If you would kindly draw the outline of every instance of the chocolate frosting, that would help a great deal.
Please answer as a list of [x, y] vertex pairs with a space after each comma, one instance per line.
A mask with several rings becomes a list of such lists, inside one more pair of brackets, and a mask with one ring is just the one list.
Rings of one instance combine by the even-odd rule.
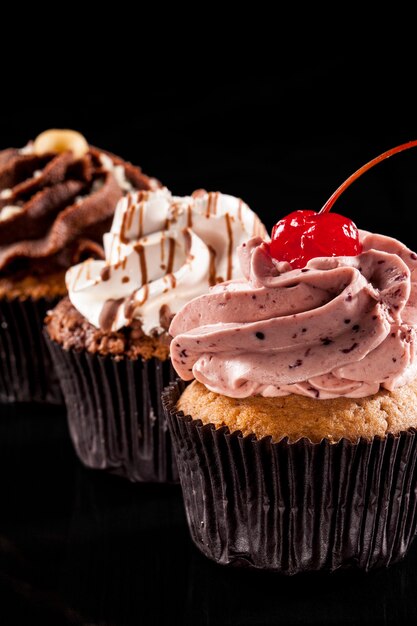
[[35, 154], [30, 143], [23, 149], [10, 148], [0, 152], [0, 276], [30, 273], [40, 274], [63, 270], [87, 257], [103, 258], [102, 236], [110, 227], [116, 204], [127, 191], [156, 189], [161, 186], [159, 181], [144, 174], [140, 168], [106, 151], [90, 146], [89, 150], [82, 158], [74, 158], [72, 151], [40, 155]]

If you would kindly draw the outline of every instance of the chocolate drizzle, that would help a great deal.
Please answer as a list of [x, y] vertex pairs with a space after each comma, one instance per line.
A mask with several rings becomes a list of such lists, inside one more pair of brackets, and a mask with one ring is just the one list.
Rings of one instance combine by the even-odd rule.
[[243, 203], [241, 198], [239, 198], [238, 213], [238, 219], [241, 220], [242, 218], [242, 207]]
[[171, 284], [171, 288], [174, 289], [176, 286], [176, 278], [174, 274], [172, 273], [170, 273], [165, 276], [170, 280]]
[[170, 307], [166, 304], [164, 304], [160, 307], [159, 316], [160, 325], [164, 330], [168, 331], [171, 321], [174, 315], [171, 311]]
[[187, 226], [188, 228], [192, 228], [193, 225], [192, 212], [193, 209], [191, 204], [189, 204], [187, 208]]
[[132, 200], [132, 196], [129, 194], [127, 197], [127, 208], [124, 214], [120, 231], [120, 241], [123, 243], [127, 243], [129, 240], [126, 235], [126, 231], [130, 229], [132, 222], [135, 210], [135, 206]]
[[217, 211], [217, 206], [219, 194], [219, 192], [210, 192], [209, 191], [207, 200], [206, 217], [209, 218], [211, 214], [212, 215], [216, 215]]
[[212, 246], [208, 244], [207, 246], [209, 250], [210, 256], [209, 274], [208, 278], [209, 286], [212, 286], [216, 284], [216, 252]]
[[135, 303], [139, 306], [143, 305], [146, 301], [148, 297], [149, 288], [148, 283], [147, 268], [146, 257], [144, 247], [142, 244], [139, 243], [134, 245], [134, 250], [138, 253], [142, 280], [143, 296], [142, 300]]
[[126, 230], [129, 230], [132, 226], [133, 220], [135, 213], [136, 208], [139, 207], [137, 239], [143, 238], [144, 206], [149, 197], [148, 191], [141, 191], [136, 201], [138, 203], [136, 207], [135, 204], [132, 200], [132, 197], [129, 195], [127, 211], [125, 213], [123, 219], [121, 231], [121, 239], [125, 244], [130, 238], [126, 236]]
[[110, 266], [107, 265], [101, 270], [100, 277], [103, 282], [104, 280], [104, 282], [109, 280], [111, 276], [111, 270]]
[[188, 260], [192, 260], [194, 257], [190, 254], [192, 245], [192, 238], [190, 232], [186, 229], [184, 229], [183, 232], [185, 243], [185, 252], [187, 259]]
[[72, 288], [75, 289], [77, 288], [77, 284], [80, 279], [83, 272], [83, 266], [80, 266], [78, 269], [77, 273], [73, 282]]
[[175, 241], [173, 238], [169, 238], [169, 251], [167, 268], [166, 272], [167, 274], [171, 274], [173, 270], [175, 255]]
[[124, 193], [111, 168], [117, 166], [123, 166], [125, 178], [132, 188], [140, 190], [160, 187], [160, 183], [142, 173], [140, 169], [114, 155], [90, 146], [89, 153], [75, 160], [71, 152], [44, 155], [26, 154], [16, 149], [0, 151], [0, 211], [9, 205], [21, 209], [0, 221], [0, 276], [17, 272], [48, 273], [67, 268], [84, 257], [92, 256], [102, 258], [102, 236], [109, 229], [116, 204]]
[[126, 319], [130, 320], [134, 317], [133, 316], [136, 306], [135, 296], [135, 292], [134, 292], [127, 298], [126, 298], [124, 306], [124, 314], [126, 318]]
[[139, 208], [139, 217], [138, 232], [138, 236], [140, 239], [143, 235], [143, 228], [144, 206], [144, 202], [143, 199], [140, 203]]
[[112, 325], [116, 318], [119, 307], [125, 299], [121, 298], [116, 300], [112, 299], [107, 300], [104, 304], [101, 312], [99, 320], [100, 328], [105, 332], [110, 332]]

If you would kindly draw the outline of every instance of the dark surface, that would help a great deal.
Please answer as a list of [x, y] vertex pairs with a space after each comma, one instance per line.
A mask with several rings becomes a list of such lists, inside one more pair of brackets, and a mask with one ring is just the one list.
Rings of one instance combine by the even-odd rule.
[[1, 626], [66, 625], [129, 626], [135, 624], [234, 625], [293, 624], [416, 624], [417, 544], [400, 564], [366, 575], [360, 572], [343, 572], [332, 574], [299, 575], [291, 578], [218, 566], [201, 556], [189, 538], [179, 487], [134, 484], [96, 470], [86, 470], [76, 459], [68, 437], [65, 414], [61, 411], [22, 406], [0, 409], [0, 482], [1, 504], [0, 529], [0, 622]]

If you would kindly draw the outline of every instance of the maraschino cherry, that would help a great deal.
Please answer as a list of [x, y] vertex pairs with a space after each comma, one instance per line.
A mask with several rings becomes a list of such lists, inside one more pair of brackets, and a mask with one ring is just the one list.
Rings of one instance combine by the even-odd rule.
[[383, 160], [395, 154], [412, 147], [417, 146], [417, 139], [401, 145], [387, 151], [367, 163], [350, 176], [330, 197], [318, 213], [311, 210], [301, 210], [295, 211], [278, 221], [272, 230], [270, 249], [271, 256], [280, 261], [287, 261], [294, 269], [304, 267], [310, 259], [322, 256], [357, 256], [362, 250], [358, 230], [353, 221], [339, 214], [330, 212], [333, 205], [347, 187], [366, 171]]

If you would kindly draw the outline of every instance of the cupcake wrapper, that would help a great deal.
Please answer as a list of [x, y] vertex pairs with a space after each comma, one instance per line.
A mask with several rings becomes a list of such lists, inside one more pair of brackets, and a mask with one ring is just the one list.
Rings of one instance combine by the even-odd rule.
[[134, 482], [154, 482], [179, 483], [176, 464], [171, 445], [170, 435], [161, 402], [161, 392], [175, 377], [170, 360], [164, 362], [154, 358], [146, 361], [125, 359], [118, 361], [111, 357], [65, 349], [50, 339], [44, 331], [60, 380], [65, 399], [70, 434], [76, 453], [85, 466], [95, 469], [104, 469], [125, 477]]
[[63, 399], [58, 378], [54, 370], [50, 354], [43, 335], [42, 328], [47, 311], [55, 306], [59, 299], [44, 299], [34, 300], [29, 298], [25, 300], [14, 299], [10, 300], [0, 298], [0, 402], [4, 403], [19, 402], [35, 402], [62, 405]]
[[191, 536], [195, 544], [207, 557], [221, 564], [243, 565], [256, 568], [272, 570], [290, 575], [305, 571], [320, 570], [332, 571], [342, 568], [358, 568], [366, 571], [399, 561], [409, 549], [417, 528], [417, 431], [413, 429], [383, 438], [376, 437], [371, 441], [360, 439], [356, 444], [344, 439], [333, 445], [326, 439], [316, 445], [306, 438], [290, 444], [287, 439], [274, 444], [269, 436], [259, 440], [252, 436], [243, 437], [240, 431], [230, 433], [227, 427], [217, 429], [176, 411], [175, 405], [185, 385], [179, 381], [171, 384], [163, 393], [162, 399], [173, 441]]

